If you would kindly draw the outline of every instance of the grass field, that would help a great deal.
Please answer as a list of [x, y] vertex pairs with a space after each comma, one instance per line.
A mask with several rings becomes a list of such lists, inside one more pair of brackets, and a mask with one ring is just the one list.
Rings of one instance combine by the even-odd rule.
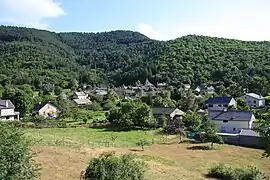
[[130, 131], [122, 131], [116, 127], [100, 126], [102, 127], [97, 127], [89, 128], [85, 127], [69, 128], [56, 128], [34, 129], [26, 129], [26, 135], [31, 139], [35, 140], [37, 145], [49, 146], [72, 147], [70, 148], [93, 147], [128, 147], [135, 146], [137, 141], [140, 139], [146, 139], [151, 142], [161, 142], [163, 137], [164, 136], [159, 136], [155, 135], [155, 131], [132, 130]]
[[[116, 151], [117, 154], [130, 152], [138, 154], [142, 158], [147, 161], [149, 168], [147, 175], [148, 179], [166, 180], [189, 179], [206, 179], [205, 176], [210, 167], [218, 163], [225, 163], [237, 167], [243, 167], [248, 165], [252, 165], [257, 167], [270, 176], [270, 158], [261, 159], [262, 150], [234, 146], [226, 145], [216, 145], [218, 150], [204, 150], [208, 144], [196, 144], [186, 143], [178, 144], [178, 138], [173, 136], [167, 137], [156, 135], [156, 132], [148, 130], [146, 131], [139, 130], [123, 131], [115, 127], [106, 127], [90, 128], [85, 127], [56, 129], [58, 128], [38, 129], [26, 129], [26, 134], [30, 139], [40, 140], [32, 147], [38, 154], [35, 158], [36, 162], [41, 164], [41, 179], [52, 180], [68, 180], [79, 179], [81, 171], [85, 169], [90, 158], [98, 155], [103, 152], [112, 151]], [[145, 151], [140, 151], [140, 147], [136, 147], [136, 143], [139, 138], [144, 138], [150, 141], [154, 141], [155, 144], [145, 148]], [[107, 141], [110, 141], [112, 136], [117, 136], [115, 142], [108, 144]]]
[[224, 144], [220, 150], [209, 151], [201, 150], [191, 150], [187, 147], [200, 146], [200, 144], [173, 144], [169, 145], [154, 145], [147, 147], [145, 151], [138, 151], [138, 147], [132, 148], [91, 148], [77, 149], [47, 146], [36, 146], [33, 148], [39, 155], [34, 159], [41, 164], [42, 171], [41, 172], [41, 179], [50, 180], [72, 180], [79, 179], [81, 171], [85, 169], [90, 158], [98, 155], [106, 151], [116, 151], [118, 154], [131, 152], [139, 155], [146, 160], [149, 167], [147, 175], [149, 180], [155, 179], [158, 180], [181, 180], [206, 179], [204, 175], [208, 172], [209, 168], [218, 163], [226, 163], [236, 167], [241, 167], [251, 165], [258, 167], [268, 175], [270, 175], [270, 159], [261, 159], [261, 150], [225, 145]]

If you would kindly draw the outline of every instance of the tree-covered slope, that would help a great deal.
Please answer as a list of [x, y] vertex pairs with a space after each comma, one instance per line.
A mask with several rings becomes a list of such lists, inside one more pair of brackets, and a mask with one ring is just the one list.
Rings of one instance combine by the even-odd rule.
[[59, 85], [65, 88], [69, 87], [70, 81], [76, 79], [81, 83], [87, 83], [92, 85], [96, 85], [109, 82], [113, 85], [130, 84], [134, 84], [136, 80], [144, 81], [147, 77], [154, 83], [163, 81], [174, 86], [179, 87], [183, 84], [190, 84], [194, 86], [204, 83], [209, 83], [218, 84], [217, 89], [220, 94], [225, 92], [234, 95], [241, 94], [243, 89], [247, 88], [255, 92], [264, 94], [268, 92], [268, 87], [270, 79], [270, 42], [250, 42], [226, 39], [191, 35], [165, 42], [152, 40], [145, 36], [139, 33], [130, 31], [117, 31], [98, 33], [56, 33], [45, 31], [26, 28], [8, 27], [0, 26], [0, 62], [1, 66], [0, 77], [0, 84], [5, 85], [10, 83], [15, 84], [28, 84], [33, 85], [37, 88], [37, 84], [44, 83], [49, 83]]

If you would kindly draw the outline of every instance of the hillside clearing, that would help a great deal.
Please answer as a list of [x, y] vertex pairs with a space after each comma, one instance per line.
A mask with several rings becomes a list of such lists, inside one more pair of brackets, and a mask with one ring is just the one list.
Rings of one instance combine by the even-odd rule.
[[261, 150], [240, 147], [227, 145], [223, 145], [221, 149], [216, 151], [192, 150], [187, 149], [187, 147], [196, 146], [201, 146], [201, 144], [196, 145], [192, 144], [174, 144], [170, 145], [154, 145], [148, 148], [144, 151], [137, 151], [139, 148], [100, 148], [96, 149], [86, 148], [78, 150], [52, 146], [36, 146], [32, 148], [39, 153], [35, 158], [42, 168], [41, 173], [41, 179], [52, 180], [54, 179], [59, 180], [68, 180], [79, 179], [81, 171], [85, 168], [90, 158], [96, 156], [105, 151], [115, 151], [118, 153], [122, 153], [133, 152], [139, 154], [143, 159], [147, 160], [149, 166], [148, 179], [156, 179], [160, 180], [165, 179], [171, 180], [180, 179], [205, 179], [204, 175], [210, 167], [211, 167], [216, 163], [226, 163], [236, 167], [240, 167], [249, 165], [253, 165], [258, 167], [268, 175], [270, 175], [270, 159], [261, 159]]

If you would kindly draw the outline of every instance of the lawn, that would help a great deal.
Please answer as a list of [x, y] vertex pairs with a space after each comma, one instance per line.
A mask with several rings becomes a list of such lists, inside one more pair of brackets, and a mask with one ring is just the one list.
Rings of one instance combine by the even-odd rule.
[[148, 166], [147, 177], [149, 180], [153, 179], [158, 180], [180, 180], [206, 179], [205, 175], [211, 167], [218, 163], [224, 163], [229, 164], [235, 167], [241, 167], [249, 165], [255, 166], [259, 168], [268, 175], [270, 175], [270, 159], [261, 159], [262, 150], [253, 149], [227, 145], [223, 145], [219, 150], [191, 150], [193, 146], [203, 146], [200, 144], [177, 144], [163, 145], [157, 144], [146, 148], [145, 151], [138, 151], [139, 147], [131, 148], [91, 148], [77, 149], [47, 146], [36, 146], [32, 148], [39, 154], [35, 158], [42, 168], [41, 175], [41, 179], [52, 180], [68, 180], [79, 179], [81, 171], [85, 169], [90, 158], [98, 155], [103, 152], [112, 151], [116, 151], [117, 154], [134, 152], [147, 161]]
[[100, 126], [102, 127], [97, 127], [89, 128], [85, 127], [69, 128], [55, 128], [33, 129], [25, 129], [27, 136], [34, 141], [37, 145], [50, 146], [55, 146], [76, 148], [87, 147], [129, 147], [136, 146], [136, 142], [140, 139], [146, 139], [151, 142], [158, 142], [162, 141], [162, 136], [155, 135], [155, 131], [151, 130], [140, 130], [122, 131], [116, 127]]
[[[164, 180], [193, 179], [206, 179], [205, 175], [212, 166], [219, 163], [223, 163], [228, 164], [234, 167], [242, 167], [250, 165], [257, 167], [270, 177], [270, 158], [261, 158], [263, 150], [227, 145], [215, 145], [217, 150], [210, 150], [204, 147], [210, 144], [200, 144], [184, 143], [178, 144], [178, 138], [174, 136], [167, 136], [157, 135], [156, 130], [139, 130], [123, 131], [115, 126], [99, 126], [101, 127], [90, 128], [86, 127], [68, 128], [27, 129], [24, 129], [28, 137], [36, 141], [33, 150], [39, 154], [35, 157], [37, 163], [41, 163], [41, 179], [51, 180], [68, 180], [79, 179], [81, 171], [85, 169], [90, 158], [98, 155], [103, 152], [114, 151], [118, 154], [131, 152], [137, 154], [146, 161], [149, 167], [147, 174], [148, 179]], [[145, 148], [145, 152], [135, 145], [139, 138], [146, 139], [154, 144]], [[116, 137], [115, 141], [112, 141], [112, 137]]]

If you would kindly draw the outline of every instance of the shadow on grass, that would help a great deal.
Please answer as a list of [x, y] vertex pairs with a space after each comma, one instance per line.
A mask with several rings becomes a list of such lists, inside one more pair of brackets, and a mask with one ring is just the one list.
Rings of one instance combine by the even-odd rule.
[[195, 139], [184, 139], [186, 140], [182, 140], [181, 143], [192, 144], [198, 144], [202, 143], [202, 142], [194, 140]]
[[97, 123], [98, 124], [94, 125], [93, 124], [88, 127], [94, 129], [99, 129], [100, 131], [113, 132], [123, 132], [123, 131], [125, 132], [133, 130], [141, 130], [146, 131], [151, 129], [149, 129], [136, 127], [126, 128], [120, 126], [116, 124], [106, 123], [107, 124]]
[[130, 151], [135, 152], [142, 152], [144, 150], [140, 149], [129, 149]]
[[188, 147], [185, 149], [192, 150], [212, 150], [211, 147], [207, 146], [190, 146], [192, 147]]

